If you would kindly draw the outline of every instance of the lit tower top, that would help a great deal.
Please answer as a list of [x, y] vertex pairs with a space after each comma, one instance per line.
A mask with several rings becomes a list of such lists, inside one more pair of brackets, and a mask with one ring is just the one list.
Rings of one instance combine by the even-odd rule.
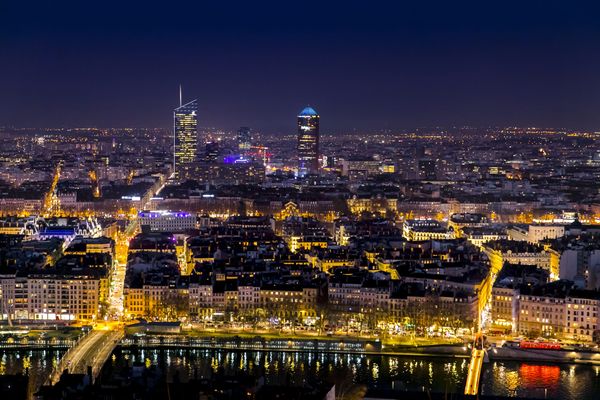
[[307, 174], [317, 174], [319, 170], [319, 123], [320, 117], [316, 111], [311, 107], [305, 107], [300, 113], [297, 118], [298, 128], [298, 141], [297, 145], [298, 165], [298, 175], [303, 176]]
[[197, 110], [198, 112], [197, 100], [193, 100], [185, 104], [181, 104], [180, 98], [180, 106], [174, 109], [174, 171], [176, 176], [180, 176], [180, 171], [196, 160], [198, 142], [197, 123]]
[[308, 106], [304, 108], [299, 115], [299, 117], [307, 117], [314, 116], [318, 117], [318, 114], [312, 107]]

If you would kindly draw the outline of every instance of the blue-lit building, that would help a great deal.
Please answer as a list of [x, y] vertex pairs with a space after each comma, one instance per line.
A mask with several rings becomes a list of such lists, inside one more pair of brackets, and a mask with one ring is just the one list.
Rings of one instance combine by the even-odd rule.
[[298, 164], [298, 175], [303, 176], [307, 174], [317, 174], [319, 170], [319, 114], [311, 107], [305, 107], [300, 113], [297, 118], [298, 126], [298, 142], [297, 146]]

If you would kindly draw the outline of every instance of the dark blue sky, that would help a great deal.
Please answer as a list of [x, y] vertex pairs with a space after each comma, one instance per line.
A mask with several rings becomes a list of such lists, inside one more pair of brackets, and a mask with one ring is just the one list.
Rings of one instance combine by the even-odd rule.
[[171, 127], [171, 109], [178, 103], [178, 83], [184, 84], [184, 98], [199, 98], [201, 125], [232, 129], [245, 124], [267, 132], [294, 132], [296, 113], [308, 103], [320, 111], [324, 131], [396, 129], [440, 125], [529, 125], [600, 129], [600, 7], [591, 2], [561, 1], [343, 1], [165, 1], [161, 3], [129, 1], [16, 1], [0, 0], [0, 126], [114, 126]]

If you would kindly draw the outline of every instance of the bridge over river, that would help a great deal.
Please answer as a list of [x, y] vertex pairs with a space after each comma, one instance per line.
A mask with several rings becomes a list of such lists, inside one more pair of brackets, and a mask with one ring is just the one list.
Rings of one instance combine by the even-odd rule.
[[120, 326], [116, 326], [109, 328], [91, 330], [88, 334], [78, 341], [76, 345], [68, 350], [53, 369], [45, 384], [48, 385], [55, 385], [59, 380], [63, 372], [67, 371], [72, 374], [84, 374], [88, 372], [88, 367], [91, 367], [92, 379], [97, 377], [104, 364], [110, 355], [124, 335], [124, 329]]

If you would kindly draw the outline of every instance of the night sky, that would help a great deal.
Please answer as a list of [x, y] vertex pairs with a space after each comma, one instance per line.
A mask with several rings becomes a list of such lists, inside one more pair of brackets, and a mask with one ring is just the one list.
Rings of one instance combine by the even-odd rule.
[[295, 115], [308, 103], [320, 112], [322, 132], [341, 132], [354, 129], [370, 131], [444, 125], [512, 125], [600, 129], [600, 7], [591, 2], [563, 1], [377, 1], [189, 1], [140, 2], [132, 1], [16, 1], [0, 0], [0, 125], [24, 127], [172, 127], [172, 108], [178, 104], [178, 85], [183, 83], [185, 99], [199, 98], [200, 125], [231, 129], [246, 125], [267, 132], [292, 133], [295, 128]]

